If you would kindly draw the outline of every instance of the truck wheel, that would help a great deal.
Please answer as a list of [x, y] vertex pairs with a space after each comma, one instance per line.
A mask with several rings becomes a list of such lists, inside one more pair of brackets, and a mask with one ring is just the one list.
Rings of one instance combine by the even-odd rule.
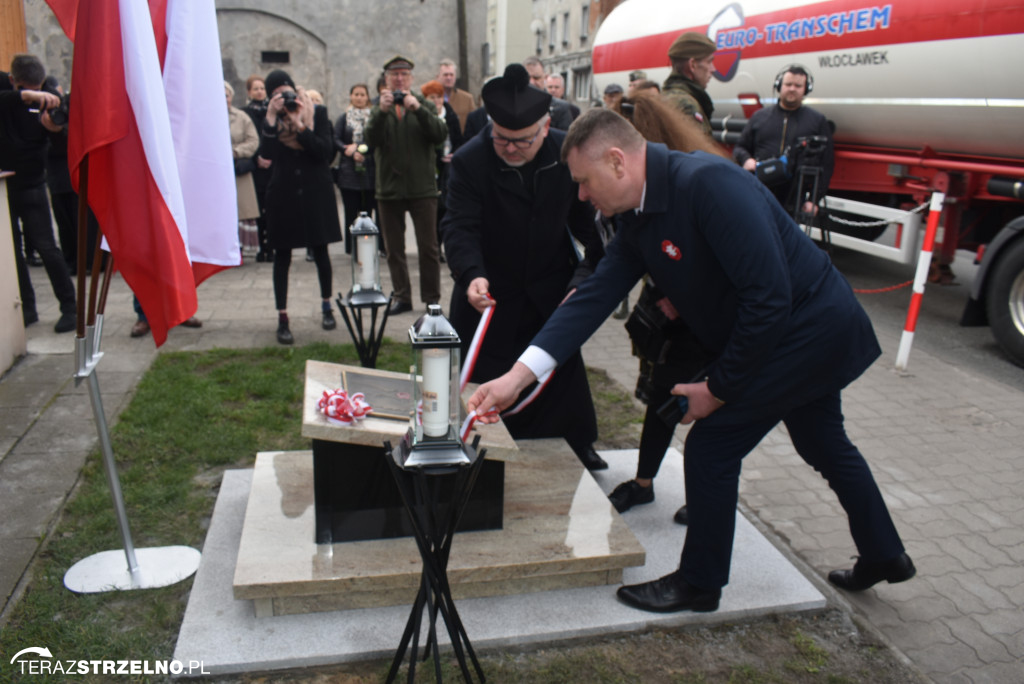
[[1024, 367], [1024, 236], [1017, 239], [1003, 251], [995, 263], [987, 286], [986, 303], [989, 322], [995, 339], [1016, 364]]

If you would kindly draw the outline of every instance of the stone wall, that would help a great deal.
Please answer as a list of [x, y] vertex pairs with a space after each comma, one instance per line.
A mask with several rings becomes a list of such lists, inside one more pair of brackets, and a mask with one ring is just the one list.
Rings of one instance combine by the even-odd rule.
[[[236, 90], [235, 105], [244, 105], [245, 81], [250, 74], [265, 74], [277, 67], [289, 72], [296, 83], [319, 90], [323, 94], [333, 120], [348, 104], [348, 90], [354, 83], [365, 82], [373, 89], [383, 63], [398, 53], [415, 61], [414, 79], [417, 85], [436, 77], [438, 61], [447, 56], [458, 62], [457, 0], [269, 0], [216, 0], [224, 76]], [[66, 87], [70, 82], [72, 48], [44, 0], [25, 0], [27, 50], [41, 57], [48, 69]], [[468, 91], [479, 92], [481, 85], [481, 46], [484, 40], [485, 3], [474, 0], [464, 0], [467, 25]], [[264, 52], [287, 52], [289, 61], [284, 64], [265, 63], [260, 60]]]

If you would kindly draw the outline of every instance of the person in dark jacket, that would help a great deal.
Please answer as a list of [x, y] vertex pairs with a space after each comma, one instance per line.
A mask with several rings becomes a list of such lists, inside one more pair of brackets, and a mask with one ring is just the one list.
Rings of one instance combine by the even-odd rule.
[[[558, 161], [563, 133], [550, 128], [548, 93], [529, 87], [527, 71], [519, 64], [511, 64], [500, 78], [493, 79], [484, 87], [483, 99], [493, 122], [453, 156], [447, 211], [441, 230], [454, 284], [449, 317], [467, 347], [485, 308], [493, 303], [496, 308], [470, 380], [479, 383], [496, 377], [509, 366], [577, 282], [577, 260], [571, 237], [576, 236], [587, 248], [587, 259], [596, 260], [603, 251], [589, 207], [575, 198], [576, 189], [565, 166]], [[505, 420], [513, 438], [564, 437], [584, 465], [592, 471], [608, 467], [591, 447], [597, 435], [595, 414], [582, 357], [577, 352], [557, 371], [546, 389], [524, 411]]]
[[[332, 272], [327, 245], [342, 239], [333, 184], [329, 165], [335, 154], [331, 123], [324, 107], [314, 105], [303, 89], [296, 89], [291, 77], [283, 70], [274, 70], [265, 79], [266, 87], [271, 96], [261, 131], [260, 156], [271, 161], [271, 176], [265, 195], [269, 246], [275, 251], [273, 274], [275, 300], [279, 315], [277, 338], [280, 344], [293, 344], [287, 312], [288, 275], [293, 248], [311, 248], [316, 265], [322, 300], [322, 327], [327, 331], [337, 326], [332, 311]], [[290, 94], [286, 105], [285, 92]]]
[[365, 128], [371, 112], [367, 84], [360, 83], [350, 87], [350, 105], [335, 123], [334, 134], [335, 146], [340, 154], [336, 180], [341, 194], [345, 216], [345, 253], [351, 253], [352, 247], [350, 228], [363, 211], [371, 217], [376, 209], [374, 194], [374, 182], [375, 168], [373, 151], [365, 143]]
[[600, 108], [586, 113], [574, 125], [562, 149], [582, 197], [607, 214], [635, 213], [636, 221], [618, 232], [596, 270], [555, 313], [508, 373], [480, 387], [467, 403], [469, 411], [508, 406], [523, 387], [576, 352], [644, 273], [651, 275], [699, 341], [716, 356], [701, 380], [676, 385], [671, 392], [688, 400], [681, 422], [692, 425], [686, 440], [684, 467], [689, 524], [678, 570], [657, 580], [619, 588], [618, 597], [632, 607], [659, 612], [716, 610], [729, 576], [742, 459], [780, 422], [784, 423], [798, 454], [827, 480], [846, 512], [859, 559], [853, 568], [831, 571], [828, 581], [849, 591], [861, 591], [881, 581], [902, 582], [916, 573], [865, 459], [845, 434], [840, 392], [881, 354], [871, 323], [843, 276], [775, 201], [763, 185], [729, 161], [700, 152], [685, 154], [647, 141], [621, 116]]
[[711, 135], [711, 126], [710, 122], [714, 109], [712, 100], [705, 90], [715, 69], [713, 62], [716, 44], [704, 34], [690, 31], [682, 34], [675, 39], [669, 49], [668, 56], [673, 69], [662, 87], [662, 93], [667, 100], [685, 114], [693, 117], [700, 123], [706, 134]]
[[[789, 65], [777, 77], [772, 88], [779, 94], [777, 105], [759, 110], [749, 119], [733, 152], [734, 159], [748, 171], [756, 172], [758, 162], [787, 155], [791, 173], [770, 186], [772, 192], [787, 211], [792, 214], [799, 207], [804, 214], [811, 214], [818, 199], [825, 195], [833, 170], [833, 146], [831, 128], [825, 116], [813, 109], [802, 104], [805, 97], [814, 88], [809, 72], [799, 65]], [[806, 177], [799, 193], [804, 197], [797, 198], [800, 167], [806, 164], [821, 170], [816, 194], [812, 192], [811, 177]], [[798, 142], [802, 139], [813, 139], [809, 147]], [[811, 153], [803, 150], [819, 150], [816, 158], [811, 159]]]
[[405, 250], [405, 213], [410, 213], [416, 237], [420, 270], [420, 298], [427, 306], [440, 300], [440, 267], [436, 217], [438, 191], [435, 175], [435, 147], [443, 143], [448, 133], [447, 126], [421, 94], [411, 92], [413, 61], [401, 56], [395, 56], [384, 64], [386, 87], [381, 91], [379, 104], [374, 107], [366, 127], [366, 142], [376, 149], [376, 196], [381, 229], [387, 252], [387, 260], [395, 298], [389, 310], [394, 315], [412, 310], [412, 292]]
[[50, 134], [59, 132], [62, 128], [53, 124], [49, 112], [58, 106], [60, 100], [56, 95], [42, 90], [46, 69], [34, 55], [18, 54], [12, 60], [9, 79], [13, 89], [0, 92], [0, 169], [16, 172], [8, 180], [8, 200], [24, 326], [38, 322], [35, 294], [22, 246], [23, 240], [33, 246], [42, 259], [55, 296], [59, 302], [61, 315], [53, 329], [59, 333], [75, 330], [77, 320], [75, 292], [63, 254], [55, 241], [47, 192], [45, 167]]

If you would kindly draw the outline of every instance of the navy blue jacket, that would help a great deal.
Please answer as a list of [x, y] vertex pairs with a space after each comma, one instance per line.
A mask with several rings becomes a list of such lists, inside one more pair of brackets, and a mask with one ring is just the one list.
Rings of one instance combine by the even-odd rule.
[[778, 409], [788, 410], [843, 387], [861, 374], [881, 353], [870, 322], [844, 278], [833, 268], [828, 257], [795, 224], [761, 183], [733, 163], [704, 153], [670, 152], [664, 145], [647, 144], [647, 184], [643, 212], [617, 233], [595, 271], [559, 309], [532, 342], [560, 361], [585, 342], [646, 271], [650, 273], [704, 347], [718, 355], [708, 370], [708, 389], [727, 404], [723, 408], [735, 421], [761, 417]]

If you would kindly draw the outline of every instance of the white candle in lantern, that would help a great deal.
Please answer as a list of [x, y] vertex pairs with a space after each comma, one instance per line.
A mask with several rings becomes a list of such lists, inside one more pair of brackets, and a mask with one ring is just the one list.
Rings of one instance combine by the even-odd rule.
[[357, 280], [358, 285], [363, 289], [374, 289], [376, 282], [376, 276], [374, 266], [375, 255], [377, 247], [377, 239], [375, 235], [369, 235], [365, 236], [361, 236], [357, 242], [357, 261], [358, 265]]
[[450, 392], [450, 352], [445, 349], [425, 349], [423, 353], [422, 386], [422, 421], [424, 432], [428, 437], [445, 437], [448, 432], [448, 408]]

